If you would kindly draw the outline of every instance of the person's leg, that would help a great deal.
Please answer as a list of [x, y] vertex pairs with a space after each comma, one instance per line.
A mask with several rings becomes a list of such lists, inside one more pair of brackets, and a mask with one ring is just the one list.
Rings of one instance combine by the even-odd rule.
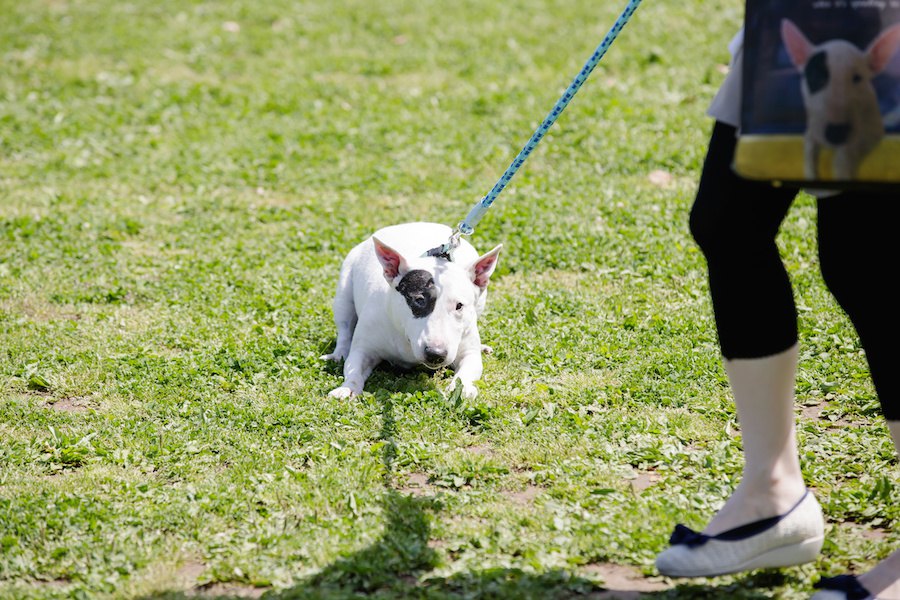
[[731, 169], [735, 140], [733, 128], [717, 125], [713, 134], [690, 219], [691, 232], [707, 259], [710, 291], [724, 364], [734, 396], [742, 438], [745, 460], [741, 482], [729, 500], [706, 527], [704, 533], [712, 535], [759, 519], [781, 514], [793, 506], [805, 491], [796, 446], [793, 404], [797, 357], [797, 317], [790, 280], [781, 259], [776, 239], [781, 223], [797, 192], [737, 177]]
[[[878, 564], [870, 571], [859, 576], [858, 579], [865, 589], [869, 590], [873, 595], [881, 600], [900, 600], [900, 549], [898, 549]], [[900, 419], [886, 422], [891, 433], [896, 448], [900, 451]]]
[[796, 443], [794, 404], [794, 388], [799, 346], [795, 343], [790, 348], [773, 355], [759, 358], [725, 359], [724, 365], [735, 400], [744, 453], [744, 464], [740, 483], [726, 503], [703, 530], [705, 534], [714, 535], [763, 518], [783, 514], [790, 509], [805, 492]]
[[[870, 571], [859, 576], [860, 583], [876, 597], [882, 600], [900, 600], [900, 549], [898, 549], [878, 564]], [[900, 451], [900, 418], [895, 417], [896, 420], [886, 422], [890, 431], [896, 448]]]
[[677, 525], [668, 549], [656, 557], [659, 573], [672, 576], [709, 576], [758, 568], [784, 566], [814, 561], [824, 538], [824, 523], [818, 502], [805, 489], [797, 453], [793, 404], [797, 357], [797, 318], [792, 289], [776, 243], [776, 235], [797, 191], [739, 178], [731, 168], [736, 139], [734, 128], [717, 122], [713, 132], [690, 219], [691, 232], [707, 260], [710, 291], [722, 355], [737, 410], [745, 457], [741, 484], [700, 534]]
[[[880, 600], [900, 600], [900, 548], [881, 561], [871, 570], [858, 576], [843, 575], [832, 578], [824, 578], [817, 583], [815, 587], [822, 587], [822, 591], [816, 592], [810, 600], [847, 600], [860, 597], [870, 600], [874, 598]], [[888, 420], [887, 424], [896, 448], [900, 451], [900, 420]]]
[[[897, 345], [900, 338], [900, 321], [896, 317], [896, 298], [892, 290], [893, 273], [900, 253], [895, 237], [897, 224], [900, 220], [900, 197], [871, 194], [846, 193], [834, 197], [819, 199], [818, 206], [819, 255], [823, 277], [831, 292], [853, 323], [865, 352], [874, 386], [896, 447], [900, 450], [900, 380], [894, 372], [898, 354]], [[900, 599], [900, 549], [870, 571], [859, 576], [860, 583], [880, 599]]]

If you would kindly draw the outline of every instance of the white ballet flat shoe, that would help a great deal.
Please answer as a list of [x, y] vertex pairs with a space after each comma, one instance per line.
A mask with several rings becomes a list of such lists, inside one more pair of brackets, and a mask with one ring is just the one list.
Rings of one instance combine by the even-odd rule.
[[809, 600], [879, 600], [861, 585], [855, 576], [851, 575], [842, 575], [829, 578], [823, 578], [813, 586], [821, 589], [812, 596]]
[[673, 577], [709, 577], [757, 569], [792, 566], [813, 561], [819, 553], [824, 541], [824, 521], [820, 505], [811, 492], [807, 491], [799, 502], [785, 514], [761, 520], [711, 536], [694, 531], [683, 525], [677, 525], [670, 539], [670, 547], [656, 557], [656, 566], [660, 574]]

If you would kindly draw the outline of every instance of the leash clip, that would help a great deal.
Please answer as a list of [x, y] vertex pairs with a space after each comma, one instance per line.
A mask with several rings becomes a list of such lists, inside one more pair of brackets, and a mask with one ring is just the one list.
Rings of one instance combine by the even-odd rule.
[[437, 247], [428, 250], [423, 256], [429, 256], [446, 259], [448, 262], [452, 261], [452, 253], [459, 245], [460, 241], [460, 237], [462, 233], [458, 226], [451, 234], [451, 235], [447, 242]]

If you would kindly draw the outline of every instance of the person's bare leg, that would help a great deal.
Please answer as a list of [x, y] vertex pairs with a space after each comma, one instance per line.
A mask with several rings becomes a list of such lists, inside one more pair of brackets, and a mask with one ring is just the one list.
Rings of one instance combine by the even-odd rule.
[[713, 518], [703, 532], [709, 535], [714, 535], [757, 520], [783, 514], [793, 507], [805, 492], [797, 449], [794, 411], [794, 388], [799, 348], [796, 344], [781, 353], [762, 358], [725, 360], [724, 364], [735, 400], [742, 437], [745, 462], [741, 481], [731, 497]]
[[724, 364], [735, 399], [742, 434], [745, 462], [741, 481], [732, 495], [700, 534], [682, 525], [676, 526], [670, 538], [670, 546], [656, 557], [656, 566], [661, 574], [676, 577], [713, 576], [762, 568], [784, 567], [815, 561], [824, 541], [824, 521], [819, 503], [804, 485], [798, 457], [793, 408], [794, 388], [798, 351], [796, 342], [786, 350], [770, 356], [748, 359], [726, 359]]
[[[870, 571], [857, 577], [859, 582], [879, 600], [900, 600], [900, 550], [897, 550], [879, 563]], [[900, 421], [888, 421], [887, 423], [896, 447], [900, 453]]]

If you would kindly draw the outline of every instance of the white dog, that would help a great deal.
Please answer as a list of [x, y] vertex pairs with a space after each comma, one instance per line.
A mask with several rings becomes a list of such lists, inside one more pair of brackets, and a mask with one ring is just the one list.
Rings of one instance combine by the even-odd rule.
[[808, 179], [818, 179], [818, 158], [822, 147], [834, 150], [833, 169], [835, 179], [852, 179], [856, 176], [860, 163], [879, 143], [884, 135], [884, 124], [880, 113], [876, 92], [870, 81], [887, 66], [900, 44], [900, 24], [896, 24], [882, 31], [863, 52], [847, 40], [833, 39], [817, 45], [812, 43], [791, 20], [783, 19], [781, 26], [781, 34], [792, 62], [802, 75], [802, 93], [806, 111], [807, 126], [804, 143], [804, 176]]
[[423, 254], [448, 241], [452, 232], [448, 226], [433, 223], [417, 222], [384, 227], [352, 249], [343, 262], [333, 306], [337, 337], [335, 351], [321, 358], [336, 361], [345, 360], [343, 385], [331, 391], [330, 397], [344, 398], [362, 393], [365, 382], [376, 365], [384, 360], [403, 367], [424, 365], [432, 369], [451, 366], [466, 398], [474, 398], [478, 393], [473, 383], [482, 376], [482, 347], [476, 320], [484, 309], [488, 282], [497, 262], [501, 245], [481, 256], [464, 238], [452, 253], [452, 260]]

